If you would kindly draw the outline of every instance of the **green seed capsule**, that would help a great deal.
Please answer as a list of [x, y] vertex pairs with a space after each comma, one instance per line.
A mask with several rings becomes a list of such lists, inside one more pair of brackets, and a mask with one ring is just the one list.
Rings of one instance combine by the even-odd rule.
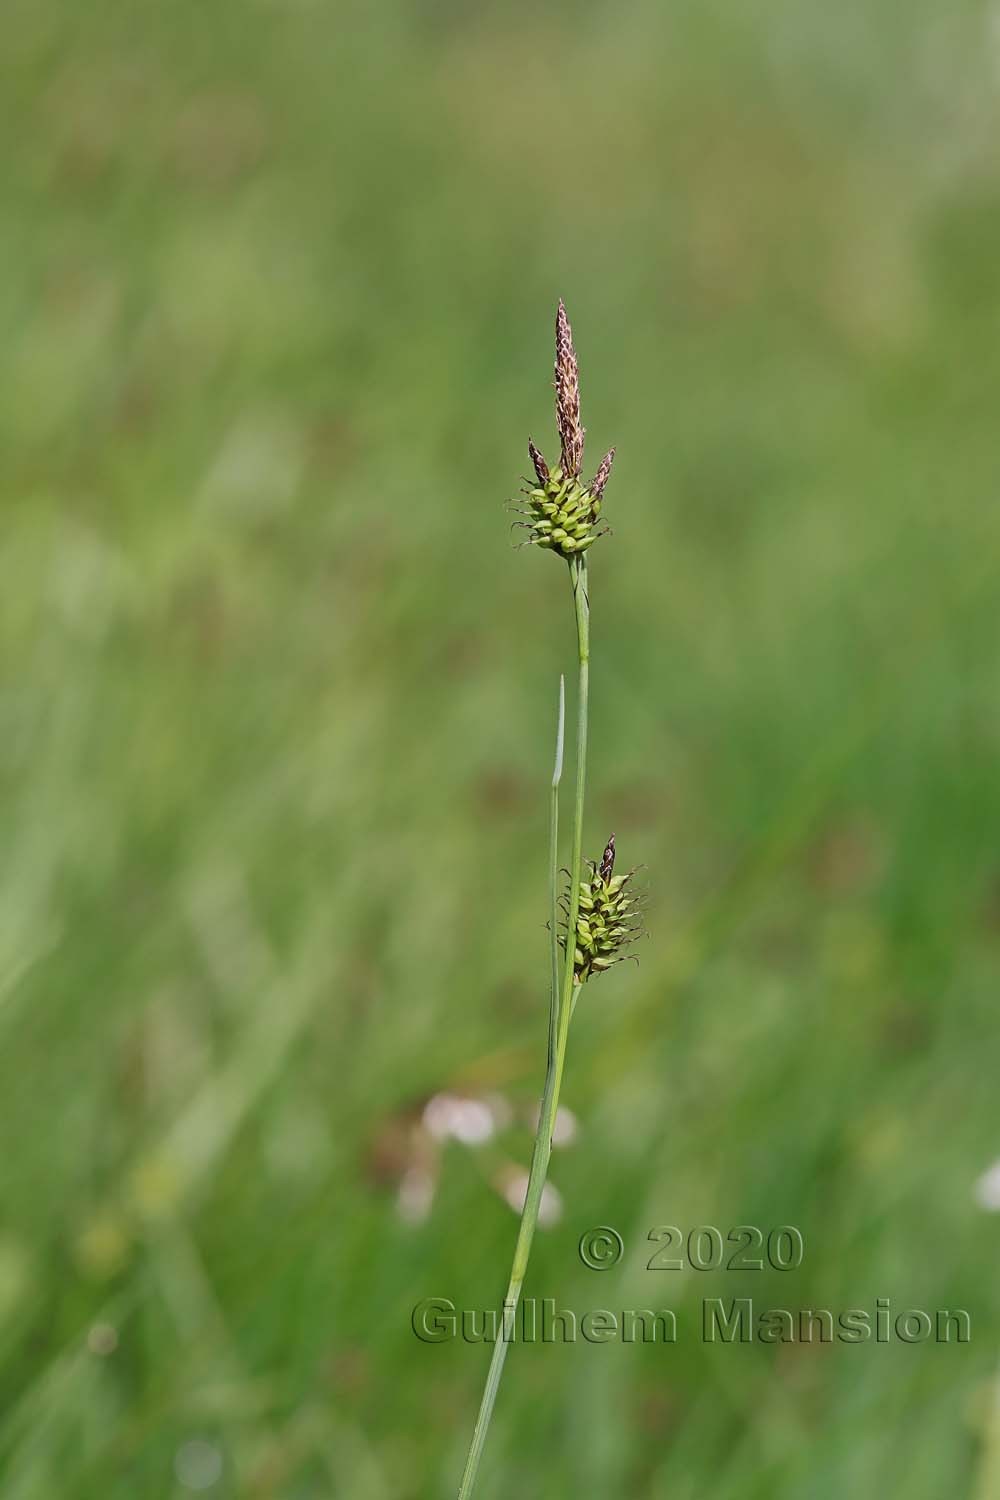
[[588, 549], [596, 539], [594, 527], [600, 508], [600, 499], [591, 494], [576, 477], [565, 476], [559, 468], [549, 472], [546, 484], [533, 486], [525, 491], [529, 515], [535, 526], [537, 535], [549, 530], [552, 538], [548, 548], [565, 558], [570, 559]]

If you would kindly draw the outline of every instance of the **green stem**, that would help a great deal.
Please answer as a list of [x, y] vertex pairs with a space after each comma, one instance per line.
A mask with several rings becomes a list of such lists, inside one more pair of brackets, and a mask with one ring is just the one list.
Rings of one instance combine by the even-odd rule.
[[457, 1500], [467, 1500], [472, 1495], [515, 1320], [546, 1180], [564, 1066], [573, 998], [574, 944], [578, 907], [585, 784], [589, 678], [589, 604], [586, 591], [587, 573], [585, 555], [569, 562], [575, 609], [579, 660], [576, 789], [570, 890], [565, 961], [560, 994], [556, 920], [558, 840], [558, 788], [562, 765], [562, 688], [560, 696], [560, 728], [552, 787], [550, 837], [553, 946], [548, 1061], [526, 1193], [503, 1310], [502, 1328], [498, 1332]]
[[566, 950], [562, 1000], [561, 1005], [566, 1014], [567, 1028], [577, 999], [574, 987], [574, 948], [578, 916], [582, 857], [582, 837], [586, 779], [586, 762], [589, 700], [589, 604], [586, 553], [569, 563], [573, 592], [577, 631], [579, 670], [576, 758], [576, 785]]
[[551, 985], [550, 989], [548, 1066], [551, 1067], [556, 1045], [557, 1034], [561, 960], [559, 934], [559, 877], [558, 854], [559, 794], [563, 763], [565, 717], [565, 677], [560, 675], [558, 723], [555, 757], [550, 796], [550, 842], [549, 849]]

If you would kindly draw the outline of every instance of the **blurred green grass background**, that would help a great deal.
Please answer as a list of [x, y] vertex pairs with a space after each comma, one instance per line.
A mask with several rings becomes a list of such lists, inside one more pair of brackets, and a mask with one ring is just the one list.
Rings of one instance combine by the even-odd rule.
[[[1000, 47], [995, 9], [973, 4], [680, 0], [560, 5], [219, 0], [211, 6], [10, 0], [4, 15], [0, 250], [4, 861], [0, 937], [4, 1168], [0, 1249], [0, 1490], [4, 1500], [211, 1496], [412, 1500], [454, 1493], [488, 1361], [484, 1346], [417, 1342], [409, 1313], [430, 1294], [482, 1309], [501, 1297], [516, 1224], [501, 1189], [526, 1158], [544, 1058], [546, 793], [558, 673], [572, 665], [570, 591], [552, 558], [510, 549], [502, 501], [517, 489], [529, 431], [551, 451], [551, 319], [560, 294], [574, 319], [592, 461], [618, 443], [607, 508], [616, 535], [594, 551], [590, 850], [615, 829], [623, 861], [648, 865], [650, 938], [641, 961], [592, 986], [576, 1017], [565, 1096], [580, 1136], [552, 1162], [562, 1217], [537, 1239], [526, 1291], [576, 1309], [675, 1306], [682, 1331], [676, 1347], [516, 1347], [509, 1360], [481, 1482], [488, 1498], [998, 1496], [989, 1458], [999, 1224], [976, 1202], [973, 1184], [999, 1154], [997, 979], [1000, 954], [1000, 537], [996, 477], [1000, 336]], [[697, 1337], [700, 1298], [738, 1295], [781, 1306], [966, 1306], [974, 1322], [969, 1346], [707, 1347]], [[796, 1223], [806, 1255], [796, 1273], [647, 1273], [650, 1227]], [[422, 1122], [426, 1101], [448, 1093], [488, 1100], [499, 1128], [479, 1147], [435, 1141]], [[605, 1222], [625, 1237], [623, 1265], [599, 1277], [576, 1258], [580, 1232]]]

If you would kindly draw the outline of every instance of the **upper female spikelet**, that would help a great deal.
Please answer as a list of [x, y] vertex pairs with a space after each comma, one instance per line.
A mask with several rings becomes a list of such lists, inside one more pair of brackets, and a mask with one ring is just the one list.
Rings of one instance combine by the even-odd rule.
[[555, 365], [556, 418], [560, 441], [560, 462], [551, 469], [538, 447], [529, 439], [528, 447], [537, 484], [526, 489], [523, 512], [530, 543], [570, 559], [588, 549], [601, 533], [596, 528], [615, 451], [613, 447], [605, 454], [592, 481], [585, 485], [581, 480], [585, 433], [581, 420], [578, 364], [570, 325], [563, 302], [559, 301], [556, 320]]

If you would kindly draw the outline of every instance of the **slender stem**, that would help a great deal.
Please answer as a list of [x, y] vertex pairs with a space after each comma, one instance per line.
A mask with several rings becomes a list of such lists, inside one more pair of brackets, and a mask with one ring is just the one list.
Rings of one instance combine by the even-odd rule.
[[560, 725], [552, 787], [550, 849], [553, 906], [552, 929], [553, 944], [548, 1061], [524, 1204], [503, 1311], [502, 1330], [498, 1330], [485, 1387], [457, 1500], [467, 1500], [472, 1495], [515, 1320], [546, 1179], [564, 1066], [573, 993], [574, 943], [578, 906], [585, 782], [589, 673], [589, 605], [586, 589], [587, 573], [585, 555], [569, 563], [575, 605], [579, 666], [576, 790], [569, 908], [564, 972], [560, 991], [556, 922], [558, 839], [558, 788], [562, 767], [563, 695], [560, 691]]
[[575, 1006], [576, 992], [574, 985], [574, 941], [579, 911], [579, 889], [582, 861], [582, 835], [586, 780], [586, 766], [589, 696], [589, 604], [586, 553], [569, 563], [576, 618], [579, 666], [576, 759], [576, 792], [575, 799], [566, 953], [561, 1008], [565, 1011], [567, 1028]]
[[560, 679], [556, 748], [550, 798], [550, 839], [549, 852], [551, 985], [550, 989], [548, 1066], [551, 1067], [556, 1048], [560, 986], [561, 955], [559, 935], [559, 875], [558, 852], [559, 790], [562, 775], [565, 721], [565, 678], [561, 674]]

